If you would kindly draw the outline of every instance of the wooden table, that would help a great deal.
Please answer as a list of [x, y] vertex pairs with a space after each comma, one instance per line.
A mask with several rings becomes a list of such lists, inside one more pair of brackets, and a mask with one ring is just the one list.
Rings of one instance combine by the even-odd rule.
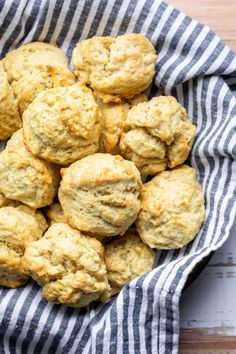
[[[196, 281], [183, 294], [180, 305], [180, 314], [181, 318], [180, 325], [180, 354], [236, 354], [236, 223], [229, 239], [221, 249], [217, 251], [208, 265]], [[236, 0], [170, 0], [169, 2], [190, 16], [209, 26], [236, 52]]]
[[201, 22], [209, 26], [213, 30], [236, 52], [236, 0], [169, 0], [169, 4], [170, 3], [178, 8], [184, 12], [188, 15]]

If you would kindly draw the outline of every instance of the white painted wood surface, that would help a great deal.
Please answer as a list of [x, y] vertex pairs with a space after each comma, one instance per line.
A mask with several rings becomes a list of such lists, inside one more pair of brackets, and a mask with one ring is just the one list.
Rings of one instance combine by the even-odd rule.
[[[181, 300], [180, 307], [181, 322], [180, 339], [180, 354], [236, 354], [236, 222], [228, 241], [224, 244], [222, 248], [216, 252], [210, 263], [199, 277], [184, 293]], [[197, 20], [208, 25], [236, 52], [236, 0], [169, 0], [170, 3]]]
[[197, 349], [196, 353], [215, 353], [236, 353], [236, 223], [235, 223], [230, 236], [226, 242], [215, 254], [207, 266], [191, 286], [183, 293], [180, 304], [180, 312], [181, 320], [180, 324], [181, 342], [181, 353], [195, 353], [195, 346]]

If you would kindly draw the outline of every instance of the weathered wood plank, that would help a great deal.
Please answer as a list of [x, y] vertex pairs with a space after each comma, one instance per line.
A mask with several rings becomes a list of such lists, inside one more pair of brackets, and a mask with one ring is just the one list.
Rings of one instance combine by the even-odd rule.
[[[236, 225], [235, 225], [230, 238], [222, 248], [216, 252], [210, 263], [196, 281], [183, 294], [180, 305], [181, 324], [180, 349], [180, 354], [236, 354], [236, 245]], [[236, 0], [200, 0], [196, 1], [192, 0], [169, 0], [169, 2], [190, 16], [199, 21], [206, 24], [211, 28], [236, 52]]]
[[215, 328], [212, 327], [208, 328], [198, 328], [190, 329], [186, 328], [182, 329], [180, 339], [180, 348], [184, 354], [184, 350], [211, 350], [215, 349], [215, 354], [218, 353], [218, 349], [224, 350], [228, 349], [232, 350], [236, 350], [236, 336], [226, 335], [232, 330], [231, 328], [221, 327]]
[[235, 298], [236, 294], [236, 223], [232, 230], [230, 237], [227, 241], [214, 255], [210, 262], [202, 273], [190, 287], [183, 293], [180, 304], [180, 313], [181, 319], [180, 324], [181, 328], [180, 333], [180, 348], [182, 348], [182, 353], [187, 354], [194, 354], [195, 352], [185, 350], [206, 350], [204, 354], [208, 353], [208, 349], [215, 349], [214, 354], [222, 353], [217, 350], [235, 350], [226, 352], [236, 354], [236, 302]]

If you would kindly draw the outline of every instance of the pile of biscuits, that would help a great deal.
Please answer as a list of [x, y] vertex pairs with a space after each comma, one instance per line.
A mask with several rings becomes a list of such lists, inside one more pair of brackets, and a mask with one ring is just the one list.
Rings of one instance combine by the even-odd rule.
[[143, 92], [150, 86], [155, 72], [156, 52], [151, 42], [140, 34], [126, 34], [116, 38], [96, 36], [78, 43], [73, 51], [72, 61], [74, 73], [70, 71], [67, 57], [56, 45], [38, 42], [30, 43], [8, 53], [0, 63], [0, 140], [9, 139], [4, 150], [0, 154], [0, 286], [15, 288], [23, 285], [32, 277], [42, 288], [43, 297], [50, 301], [76, 307], [86, 306], [93, 301], [105, 301], [118, 292], [129, 281], [153, 268], [155, 259], [154, 249], [165, 250], [180, 248], [194, 239], [204, 221], [205, 214], [203, 194], [194, 169], [184, 164], [191, 149], [196, 129], [189, 119], [186, 111], [173, 96], [161, 96], [148, 99]]

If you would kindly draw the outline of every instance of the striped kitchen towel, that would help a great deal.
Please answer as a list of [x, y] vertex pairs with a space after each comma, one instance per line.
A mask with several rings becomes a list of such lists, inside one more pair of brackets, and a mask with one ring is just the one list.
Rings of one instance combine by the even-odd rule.
[[236, 89], [236, 56], [209, 28], [193, 20], [166, 3], [158, 0], [47, 0], [0, 0], [0, 52], [2, 57], [11, 49], [28, 42], [36, 40], [55, 42], [70, 56], [73, 48], [79, 40], [96, 35], [116, 35], [130, 32], [141, 33], [148, 37], [156, 47], [158, 58], [154, 83], [149, 93], [150, 97], [161, 93], [174, 95], [186, 108], [193, 123], [197, 125], [197, 135], [189, 162], [197, 169], [199, 179], [203, 185], [207, 212], [206, 222], [195, 240], [183, 249], [169, 252], [158, 252], [156, 266], [151, 272], [140, 277], [129, 283], [119, 295], [106, 304], [93, 304], [82, 309], [74, 309], [63, 306], [50, 304], [43, 300], [38, 286], [32, 282], [25, 287], [15, 290], [0, 288], [0, 353], [66, 353], [118, 353], [178, 353], [179, 319], [179, 299], [188, 275], [197, 263], [204, 257], [221, 246], [228, 236], [235, 217], [236, 207], [236, 99], [234, 94]]

